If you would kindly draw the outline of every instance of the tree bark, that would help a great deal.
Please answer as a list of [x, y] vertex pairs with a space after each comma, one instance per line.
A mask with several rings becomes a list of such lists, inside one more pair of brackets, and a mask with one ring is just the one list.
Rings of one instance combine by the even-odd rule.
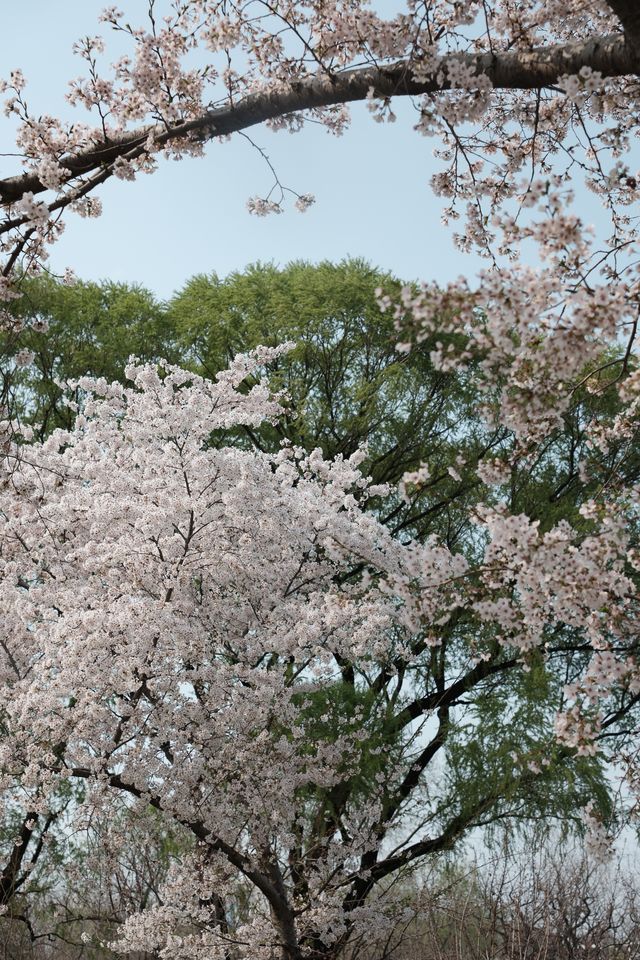
[[623, 28], [627, 44], [637, 49], [640, 45], [640, 7], [637, 0], [607, 0], [607, 4], [618, 18]]

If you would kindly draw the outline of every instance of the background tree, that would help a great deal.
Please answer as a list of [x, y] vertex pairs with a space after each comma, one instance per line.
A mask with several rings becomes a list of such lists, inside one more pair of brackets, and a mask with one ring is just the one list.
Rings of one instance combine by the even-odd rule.
[[136, 356], [146, 360], [171, 359], [173, 346], [165, 310], [149, 291], [139, 287], [107, 282], [101, 284], [77, 282], [66, 284], [46, 275], [22, 281], [22, 296], [11, 305], [12, 325], [0, 345], [7, 370], [11, 369], [15, 390], [8, 396], [11, 414], [36, 425], [40, 436], [44, 437], [57, 427], [69, 427], [73, 421], [73, 412], [61, 403], [63, 393], [62, 382], [89, 374], [109, 380], [122, 380], [129, 356]]
[[494, 955], [507, 960], [569, 960], [584, 955], [603, 960], [618, 960], [628, 955], [633, 960], [640, 954], [638, 898], [633, 862], [622, 856], [604, 864], [570, 843], [559, 842], [557, 837], [542, 844], [529, 837], [525, 846], [505, 844], [491, 853], [484, 851], [436, 864], [415, 885], [410, 896], [421, 905], [414, 919], [398, 926], [387, 939], [364, 945], [356, 956], [400, 960], [483, 960]]
[[406, 470], [414, 470], [428, 457], [431, 463], [450, 460], [456, 423], [464, 417], [470, 398], [468, 378], [436, 370], [428, 355], [436, 340], [433, 337], [409, 357], [398, 354], [393, 319], [378, 306], [377, 293], [382, 287], [398, 295], [407, 284], [356, 259], [338, 264], [294, 262], [283, 269], [258, 264], [222, 280], [215, 276], [193, 278], [168, 304], [168, 315], [184, 357], [193, 359], [202, 375], [213, 376], [239, 351], [291, 341], [296, 348], [275, 363], [269, 379], [275, 388], [286, 390], [292, 415], [275, 427], [264, 426], [248, 441], [258, 448], [276, 451], [284, 439], [309, 451], [318, 446], [326, 457], [350, 456], [360, 448], [367, 447], [366, 468], [376, 482], [399, 482]]

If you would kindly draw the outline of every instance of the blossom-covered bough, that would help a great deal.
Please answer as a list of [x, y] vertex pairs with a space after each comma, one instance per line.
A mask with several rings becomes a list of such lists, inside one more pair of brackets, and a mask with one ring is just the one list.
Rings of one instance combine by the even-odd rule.
[[[493, 206], [529, 193], [519, 176], [532, 185], [538, 173], [545, 174], [554, 155], [563, 154], [592, 178], [598, 189], [633, 195], [635, 179], [622, 163], [600, 162], [608, 152], [617, 159], [630, 137], [629, 111], [636, 95], [639, 33], [635, 5], [624, 0], [541, 4], [429, 2], [412, 0], [391, 19], [380, 17], [368, 2], [213, 2], [206, 0], [175, 0], [162, 9], [152, 0], [146, 27], [131, 26], [114, 6], [105, 10], [101, 20], [130, 37], [132, 50], [103, 74], [99, 66], [105, 43], [101, 37], [86, 37], [75, 48], [87, 64], [87, 78], [72, 81], [68, 101], [89, 110], [94, 123], [64, 123], [49, 115], [33, 115], [26, 100], [24, 75], [17, 69], [5, 81], [7, 112], [19, 121], [18, 146], [24, 157], [22, 171], [0, 182], [0, 197], [6, 214], [1, 224], [6, 279], [20, 257], [36, 263], [59, 234], [61, 213], [69, 207], [84, 215], [96, 215], [101, 207], [94, 190], [112, 176], [129, 179], [154, 168], [160, 155], [202, 154], [204, 141], [223, 138], [261, 123], [296, 131], [310, 118], [339, 135], [349, 122], [347, 103], [366, 99], [377, 119], [392, 119], [391, 98], [409, 95], [416, 104], [419, 131], [444, 137], [453, 162], [448, 175], [437, 178], [440, 190], [469, 198], [475, 208], [484, 194]], [[285, 194], [255, 199], [252, 206], [259, 214], [279, 209]], [[484, 232], [477, 211], [468, 243]], [[305, 194], [299, 201], [302, 207], [313, 199]], [[491, 157], [489, 177], [482, 169]], [[203, 58], [194, 66], [194, 50]]]
[[[0, 899], [7, 905], [35, 865], [67, 781], [86, 784], [85, 803], [98, 809], [124, 796], [134, 809], [153, 807], [192, 839], [156, 905], [126, 920], [117, 949], [148, 950], [163, 958], [328, 958], [397, 917], [389, 880], [430, 854], [447, 849], [471, 828], [512, 814], [511, 802], [601, 749], [617, 763], [632, 801], [638, 790], [637, 540], [639, 376], [634, 357], [640, 290], [635, 217], [640, 175], [630, 166], [640, 98], [640, 15], [632, 2], [414, 2], [388, 20], [364, 2], [176, 2], [163, 9], [151, 1], [147, 26], [133, 29], [113, 7], [103, 19], [131, 40], [131, 55], [101, 74], [102, 40], [80, 42], [89, 77], [73, 83], [69, 99], [93, 112], [91, 125], [32, 116], [18, 70], [7, 81], [9, 112], [16, 116], [24, 169], [0, 183], [4, 300], [19, 295], [21, 272], [41, 269], [66, 211], [99, 214], [97, 188], [111, 176], [128, 179], [152, 170], [162, 155], [203, 154], [204, 143], [260, 124], [296, 131], [310, 118], [338, 135], [348, 122], [347, 103], [366, 99], [376, 121], [393, 120], [393, 97], [412, 98], [419, 133], [438, 138], [443, 168], [433, 179], [463, 250], [480, 250], [488, 267], [477, 279], [379, 300], [397, 319], [401, 350], [440, 336], [431, 358], [438, 368], [476, 377], [480, 413], [511, 438], [472, 464], [485, 498], [471, 510], [465, 550], [440, 541], [400, 541], [380, 520], [375, 500], [392, 494], [370, 488], [358, 469], [364, 454], [336, 462], [287, 446], [276, 456], [216, 443], [219, 430], [280, 416], [281, 403], [260, 380], [248, 390], [249, 376], [277, 353], [241, 357], [213, 384], [172, 367], [130, 366], [131, 387], [85, 380], [75, 428], [36, 444], [16, 422], [4, 434], [1, 519], [2, 785], [8, 802], [26, 810], [0, 877]], [[509, 737], [480, 710], [485, 690], [506, 690], [501, 719], [506, 724], [522, 683], [545, 663], [560, 685], [554, 717], [531, 718], [531, 734], [507, 753], [497, 782], [482, 780], [482, 750]], [[566, 461], [567, 469], [544, 517], [511, 510], [523, 470]], [[473, 704], [480, 758], [457, 754], [448, 743], [459, 705]], [[432, 770], [446, 748], [459, 773], [482, 788], [451, 801]], [[580, 214], [586, 188], [603, 203], [610, 225], [607, 237], [591, 233]], [[406, 477], [398, 496], [409, 499], [430, 482], [428, 463]], [[249, 202], [256, 213], [278, 212], [287, 193], [278, 183], [271, 195]], [[567, 486], [576, 491], [576, 516], [552, 519], [556, 501]], [[448, 470], [454, 479], [470, 466], [457, 460]], [[7, 312], [6, 335], [21, 336]], [[555, 721], [555, 739], [539, 734]], [[585, 393], [597, 401], [576, 409]]]

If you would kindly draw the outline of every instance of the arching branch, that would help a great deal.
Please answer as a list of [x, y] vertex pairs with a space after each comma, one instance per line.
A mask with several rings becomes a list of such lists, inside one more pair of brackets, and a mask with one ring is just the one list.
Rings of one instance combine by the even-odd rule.
[[[199, 117], [168, 128], [147, 126], [62, 160], [61, 165], [73, 177], [87, 175], [121, 157], [134, 159], [145, 152], [150, 133], [158, 147], [189, 138], [201, 141], [228, 135], [273, 119], [318, 108], [365, 100], [371, 88], [378, 97], [413, 96], [447, 91], [451, 88], [446, 72], [420, 80], [414, 78], [414, 62], [403, 60], [387, 66], [354, 68], [329, 76], [315, 76], [294, 84], [284, 91], [262, 92], [248, 96], [237, 104], [208, 110]], [[493, 54], [460, 54], [449, 59], [459, 60], [474, 68], [477, 75], [486, 75], [496, 90], [531, 90], [554, 86], [562, 75], [578, 73], [582, 66], [589, 66], [606, 77], [634, 75], [640, 71], [640, 43], [634, 46], [624, 42], [623, 34], [617, 33], [581, 42]], [[18, 200], [25, 192], [40, 193], [46, 189], [35, 172], [0, 180], [0, 198], [4, 204]], [[620, 7], [630, 6], [622, 0], [615, 0]]]

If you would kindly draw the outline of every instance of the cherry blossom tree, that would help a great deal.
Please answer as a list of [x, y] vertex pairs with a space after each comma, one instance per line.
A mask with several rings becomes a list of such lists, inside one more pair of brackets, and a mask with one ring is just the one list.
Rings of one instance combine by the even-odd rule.
[[[352, 937], [396, 920], [398, 905], [388, 890], [391, 879], [492, 818], [508, 817], [521, 793], [601, 750], [618, 763], [632, 800], [638, 791], [637, 433], [640, 387], [634, 352], [638, 313], [637, 232], [629, 207], [637, 199], [640, 177], [629, 165], [637, 124], [640, 17], [631, 2], [415, 2], [386, 20], [365, 2], [176, 2], [162, 10], [151, 0], [145, 27], [132, 27], [111, 7], [103, 22], [129, 38], [132, 53], [104, 72], [101, 39], [88, 37], [77, 45], [88, 76], [71, 84], [70, 102], [90, 109], [87, 125], [32, 115], [19, 70], [6, 79], [7, 110], [18, 119], [22, 170], [0, 182], [3, 299], [18, 297], [21, 274], [41, 268], [66, 210], [96, 216], [102, 182], [151, 172], [160, 157], [204, 153], [204, 143], [264, 123], [295, 132], [312, 120], [339, 134], [348, 122], [348, 103], [366, 99], [375, 120], [392, 122], [394, 97], [412, 98], [418, 133], [436, 138], [443, 169], [432, 180], [458, 230], [457, 243], [488, 258], [478, 279], [379, 296], [396, 321], [401, 353], [429, 345], [435, 368], [474, 377], [478, 416], [511, 439], [472, 465], [484, 496], [469, 508], [465, 548], [393, 535], [366, 502], [389, 495], [361, 475], [364, 451], [333, 461], [286, 444], [275, 454], [215, 443], [221, 431], [279, 417], [287, 399], [248, 377], [279, 356], [278, 348], [240, 357], [212, 383], [176, 367], [129, 366], [132, 387], [81, 378], [75, 426], [38, 443], [20, 423], [8, 422], [3, 438], [2, 539], [2, 785], [9, 808], [19, 795], [25, 811], [0, 879], [0, 898], [8, 904], [45, 841], [62, 784], [81, 781], [97, 810], [123, 796], [134, 807], [151, 806], [192, 838], [192, 848], [168, 878], [157, 906], [127, 918], [116, 949], [147, 950], [163, 958], [281, 957], [288, 960], [338, 956]], [[446, 798], [429, 776], [447, 741], [459, 705], [543, 668], [544, 660], [562, 664], [553, 739], [524, 738], [487, 790]], [[559, 436], [567, 441], [569, 468], [561, 483], [578, 489], [576, 516], [554, 520], [511, 509], [519, 473], [554, 467]], [[481, 786], [484, 754], [509, 725], [509, 696], [497, 723], [489, 710], [474, 729], [476, 752], [458, 759], [459, 770]], [[591, 235], [573, 195], [578, 180], [603, 202], [611, 226], [607, 237]], [[405, 475], [396, 494], [404, 504], [431, 483], [427, 461]], [[249, 200], [255, 214], [278, 212], [288, 193], [276, 178], [271, 195]], [[228, 902], [235, 883], [253, 900], [253, 910], [241, 916]], [[594, 805], [583, 812], [597, 842], [601, 821]], [[462, 453], [447, 469], [455, 481], [467, 466]], [[562, 430], [577, 420], [583, 444]], [[9, 335], [21, 336], [8, 313], [2, 319]], [[422, 811], [414, 831], [405, 829], [415, 809]]]
[[[453, 551], [437, 537], [402, 542], [365, 505], [388, 490], [370, 485], [358, 468], [365, 453], [330, 462], [287, 444], [275, 454], [216, 444], [215, 432], [280, 416], [283, 397], [272, 397], [263, 379], [244, 389], [248, 376], [289, 346], [240, 356], [213, 384], [179, 368], [130, 365], [131, 387], [84, 378], [75, 387], [85, 394], [72, 431], [58, 430], [40, 444], [7, 433], [2, 507], [3, 739], [0, 756], [5, 802], [28, 809], [3, 874], [3, 899], [9, 903], [57, 814], [62, 784], [84, 783], [84, 818], [122, 797], [140, 811], [150, 806], [193, 840], [162, 888], [159, 903], [125, 920], [115, 950], [146, 950], [162, 957], [258, 956], [294, 958], [338, 956], [351, 938], [396, 922], [401, 903], [383, 895], [388, 879], [457, 842], [470, 828], [513, 816], [523, 793], [538, 794], [612, 737], [624, 746], [639, 691], [634, 660], [635, 594], [625, 567], [629, 536], [624, 523], [597, 516], [592, 500], [581, 509], [589, 527], [575, 531], [563, 520], [542, 534], [527, 516], [511, 514], [501, 503], [477, 507], [466, 551]], [[541, 667], [540, 654], [575, 677], [567, 697], [601, 700], [602, 712], [568, 706], [558, 719], [558, 744], [548, 722], [517, 716], [518, 684]], [[445, 748], [475, 788], [448, 793], [435, 774], [434, 760]], [[454, 733], [457, 708], [472, 701], [475, 751], [460, 754]], [[482, 702], [497, 680], [503, 685], [504, 712], [497, 724], [482, 714]], [[481, 774], [493, 749], [510, 737], [506, 717], [518, 739], [489, 779]], [[502, 464], [490, 460], [478, 469], [489, 484], [501, 481]], [[403, 497], [429, 479], [426, 467], [403, 482]], [[242, 917], [233, 906], [237, 884], [254, 906]]]

